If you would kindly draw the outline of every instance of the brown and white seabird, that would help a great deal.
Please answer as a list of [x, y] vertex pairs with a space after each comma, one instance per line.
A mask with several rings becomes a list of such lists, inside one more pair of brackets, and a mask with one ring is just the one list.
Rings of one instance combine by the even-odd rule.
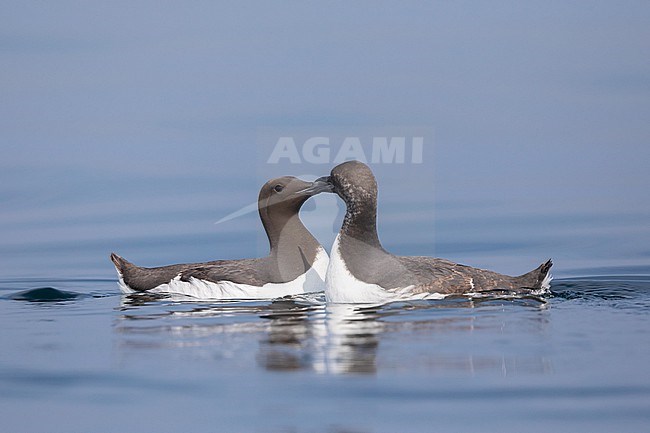
[[221, 299], [267, 299], [290, 295], [324, 290], [324, 279], [329, 259], [324, 249], [303, 224], [299, 217], [300, 208], [308, 198], [328, 188], [323, 182], [306, 182], [294, 177], [287, 176], [268, 181], [260, 190], [258, 202], [258, 211], [270, 244], [270, 251], [267, 256], [253, 259], [221, 260], [190, 264], [179, 264], [150, 268], [136, 266], [114, 253], [110, 256], [119, 275], [119, 283], [123, 293], [143, 292], [179, 294], [198, 298]]
[[379, 240], [376, 224], [377, 210], [377, 185], [374, 175], [368, 166], [358, 161], [349, 161], [334, 167], [330, 176], [318, 179], [331, 185], [329, 191], [338, 194], [346, 203], [346, 212], [342, 226], [330, 253], [331, 257], [327, 271], [325, 292], [327, 301], [337, 303], [372, 303], [408, 299], [440, 298], [450, 294], [467, 294], [485, 291], [501, 290], [514, 291], [518, 293], [548, 290], [551, 277], [549, 273], [553, 261], [549, 260], [536, 269], [521, 276], [513, 277], [456, 263], [440, 258], [393, 255], [384, 249]]

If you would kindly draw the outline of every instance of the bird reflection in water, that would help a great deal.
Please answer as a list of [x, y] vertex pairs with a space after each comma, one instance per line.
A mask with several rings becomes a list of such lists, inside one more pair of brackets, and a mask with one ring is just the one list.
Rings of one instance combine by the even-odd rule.
[[[499, 338], [508, 321], [516, 322], [515, 327], [524, 327], [533, 334], [542, 335], [547, 324], [544, 300], [533, 297], [511, 297], [501, 294], [478, 299], [471, 299], [461, 296], [447, 298], [443, 300], [402, 302], [376, 306], [364, 306], [348, 304], [304, 305], [288, 300], [273, 302], [262, 317], [270, 321], [267, 334], [260, 342], [258, 361], [266, 369], [274, 371], [308, 370], [330, 374], [373, 374], [379, 370], [422, 369], [439, 372], [464, 371], [473, 374], [479, 371], [493, 370], [505, 375], [515, 371], [521, 372], [548, 373], [551, 369], [549, 360], [535, 356], [524, 359], [501, 354], [483, 354], [473, 346], [461, 346], [460, 354], [456, 346], [449, 348], [448, 342], [473, 340], [476, 336], [485, 334], [485, 339]], [[519, 324], [520, 320], [500, 311], [503, 307], [522, 308], [527, 312], [525, 323]], [[418, 352], [405, 351], [403, 343], [414, 345], [424, 344]], [[380, 343], [391, 345], [378, 356]]]
[[269, 313], [261, 316], [270, 320], [269, 332], [260, 344], [259, 362], [268, 370], [313, 370], [320, 373], [376, 373], [376, 354], [379, 343], [378, 334], [382, 332], [383, 324], [376, 320], [379, 316], [376, 308], [366, 308], [344, 304], [317, 305], [308, 307], [290, 306], [289, 301], [280, 301], [272, 303]]
[[548, 319], [544, 301], [533, 298], [508, 298], [492, 296], [481, 299], [451, 297], [441, 300], [404, 302], [375, 306], [344, 304], [325, 304], [323, 295], [287, 297], [273, 301], [199, 303], [155, 297], [124, 297], [115, 329], [120, 338], [119, 346], [125, 353], [143, 348], [182, 350], [184, 356], [206, 356], [221, 363], [236, 362], [231, 368], [249, 368], [255, 363], [266, 370], [275, 372], [310, 371], [320, 374], [374, 374], [382, 370], [404, 371], [425, 370], [439, 373], [464, 372], [471, 374], [490, 371], [505, 375], [520, 372], [543, 374], [553, 371], [550, 359], [529, 352], [523, 358], [520, 350], [495, 349], [494, 342], [503, 341], [504, 333], [529, 347], [537, 342], [543, 348]]

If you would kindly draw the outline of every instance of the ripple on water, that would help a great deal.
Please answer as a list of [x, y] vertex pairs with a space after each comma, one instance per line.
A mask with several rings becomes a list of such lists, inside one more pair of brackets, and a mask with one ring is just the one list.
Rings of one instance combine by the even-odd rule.
[[581, 302], [598, 305], [605, 305], [613, 308], [635, 310], [642, 312], [650, 308], [650, 277], [646, 276], [600, 276], [596, 277], [585, 277], [565, 279], [554, 281], [552, 291], [554, 297], [568, 301]]

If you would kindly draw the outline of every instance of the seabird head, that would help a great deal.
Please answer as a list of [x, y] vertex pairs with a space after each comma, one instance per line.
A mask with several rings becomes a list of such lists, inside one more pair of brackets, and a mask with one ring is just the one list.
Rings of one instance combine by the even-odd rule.
[[319, 248], [322, 248], [318, 242], [304, 226], [300, 220], [299, 214], [301, 206], [312, 196], [320, 192], [323, 185], [313, 182], [307, 182], [291, 176], [286, 176], [270, 180], [264, 184], [259, 192], [258, 209], [260, 217], [270, 243], [271, 253], [277, 261], [277, 271], [279, 276], [286, 276], [285, 272], [292, 272], [296, 270], [301, 270], [300, 275], [313, 264]]
[[312, 196], [329, 189], [329, 185], [323, 182], [307, 182], [291, 176], [286, 176], [270, 180], [263, 185], [260, 191], [258, 203], [259, 210], [272, 208], [288, 210], [293, 212], [297, 212], [305, 201]]
[[365, 201], [375, 201], [377, 194], [377, 185], [376, 180], [370, 168], [365, 163], [354, 160], [345, 162], [334, 167], [329, 177], [317, 179], [331, 185], [331, 191], [337, 194], [349, 205]]

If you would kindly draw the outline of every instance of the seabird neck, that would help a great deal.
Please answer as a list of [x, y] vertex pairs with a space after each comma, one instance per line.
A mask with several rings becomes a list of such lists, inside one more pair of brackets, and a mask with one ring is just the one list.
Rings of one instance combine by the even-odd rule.
[[319, 244], [303, 224], [299, 217], [298, 213], [283, 213], [274, 214], [272, 219], [267, 216], [262, 218], [269, 242], [271, 255], [278, 255], [279, 253], [288, 249], [287, 247], [295, 246], [305, 251], [311, 247], [316, 248]]
[[376, 200], [371, 200], [361, 201], [355, 200], [346, 203], [346, 213], [341, 230], [341, 234], [362, 241], [370, 246], [383, 249], [378, 237], [376, 224], [377, 212]]

